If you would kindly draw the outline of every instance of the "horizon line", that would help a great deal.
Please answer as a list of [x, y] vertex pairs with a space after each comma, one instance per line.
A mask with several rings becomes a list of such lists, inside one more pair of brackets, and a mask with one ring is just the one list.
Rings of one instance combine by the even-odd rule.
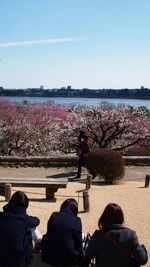
[[[114, 88], [116, 87], [112, 87], [106, 88], [108, 87], [103, 88], [105, 87], [99, 88], [91, 88], [83, 87], [73, 88], [71, 85], [71, 89], [74, 90], [81, 90], [85, 89], [90, 90], [122, 90], [129, 89], [127, 90], [143, 89], [150, 89], [150, 88], [146, 87], [140, 88], [142, 87], [120, 87]], [[3, 86], [0, 86], [1, 87], [4, 89], [2, 90], [19, 90], [34, 89], [40, 89], [44, 91], [45, 90], [50, 90], [59, 89], [57, 90], [62, 89], [66, 89], [67, 91], [67, 86], [57, 87], [50, 87], [52, 88], [45, 87], [47, 88], [43, 87], [45, 88], [35, 87], [30, 87], [22, 88], [24, 87], [20, 88], [17, 87], [13, 88], [4, 88]]]

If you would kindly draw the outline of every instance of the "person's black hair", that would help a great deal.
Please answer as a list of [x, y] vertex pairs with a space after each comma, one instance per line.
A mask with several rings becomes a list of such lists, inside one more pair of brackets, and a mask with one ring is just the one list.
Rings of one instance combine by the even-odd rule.
[[81, 141], [81, 139], [87, 137], [85, 131], [81, 130], [79, 130], [78, 142], [79, 141]]
[[78, 212], [78, 204], [76, 200], [72, 198], [70, 198], [66, 199], [61, 205], [60, 210], [62, 212], [64, 210], [70, 210], [73, 214], [77, 216]]
[[85, 131], [81, 130], [79, 130], [79, 135], [85, 135]]
[[109, 203], [105, 208], [103, 212], [98, 221], [98, 227], [101, 229], [105, 231], [109, 230], [112, 224], [123, 224], [124, 222], [124, 215], [121, 207], [118, 205], [114, 203]]
[[25, 193], [21, 191], [18, 191], [14, 193], [11, 198], [9, 202], [9, 204], [16, 208], [22, 208], [27, 209], [29, 204], [29, 200]]

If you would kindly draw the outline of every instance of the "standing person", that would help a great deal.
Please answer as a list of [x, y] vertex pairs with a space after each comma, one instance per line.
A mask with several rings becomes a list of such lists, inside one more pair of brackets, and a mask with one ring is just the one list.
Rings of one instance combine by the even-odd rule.
[[81, 139], [78, 145], [76, 145], [79, 149], [80, 150], [79, 154], [78, 163], [78, 167], [77, 176], [76, 174], [75, 178], [81, 178], [82, 165], [83, 167], [85, 164], [85, 158], [86, 156], [90, 151], [88, 143], [88, 137], [85, 135], [84, 134], [81, 138]]
[[79, 143], [77, 144], [74, 143], [70, 145], [77, 147], [79, 150], [78, 165], [77, 175], [73, 178], [75, 179], [78, 178], [81, 178], [81, 174], [82, 166], [86, 165], [85, 164], [85, 159], [86, 155], [90, 152], [90, 150], [88, 142], [88, 137], [86, 136], [84, 131], [80, 131], [78, 139]]
[[65, 266], [74, 265], [79, 263], [82, 257], [82, 226], [81, 219], [77, 216], [78, 212], [78, 205], [75, 199], [69, 198], [63, 202], [60, 208], [60, 212], [53, 212], [48, 221], [46, 234], [43, 236], [41, 246], [41, 256], [43, 261], [49, 264], [56, 266]]
[[3, 207], [3, 212], [0, 212], [0, 265], [6, 267], [27, 267], [30, 263], [32, 259], [32, 252], [33, 248], [32, 235], [31, 231], [34, 232], [33, 230], [39, 225], [40, 221], [37, 217], [34, 217], [27, 215], [26, 211], [28, 207], [29, 203], [28, 196], [27, 198], [26, 194], [20, 191], [16, 191], [12, 196], [8, 204]]
[[89, 245], [86, 251], [85, 257], [82, 263], [81, 267], [88, 267], [91, 259], [96, 259], [96, 267], [136, 267], [141, 265], [145, 265], [148, 259], [147, 252], [144, 245], [140, 245], [137, 237], [136, 232], [128, 228], [123, 225], [124, 221], [124, 215], [122, 210], [120, 206], [114, 203], [109, 203], [105, 208], [102, 214], [99, 219], [98, 224], [99, 230], [96, 230], [91, 238]]

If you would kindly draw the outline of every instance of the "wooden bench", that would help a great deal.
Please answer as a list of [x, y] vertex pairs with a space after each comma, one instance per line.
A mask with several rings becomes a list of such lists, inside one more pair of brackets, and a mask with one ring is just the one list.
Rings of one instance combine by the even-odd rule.
[[57, 192], [58, 188], [65, 188], [67, 187], [68, 179], [66, 178], [57, 179], [51, 178], [21, 178], [23, 177], [17, 178], [6, 178], [0, 177], [0, 194], [6, 197], [5, 187], [7, 183], [14, 187], [36, 187], [40, 188], [44, 187], [46, 190], [46, 199], [55, 200], [55, 192]]

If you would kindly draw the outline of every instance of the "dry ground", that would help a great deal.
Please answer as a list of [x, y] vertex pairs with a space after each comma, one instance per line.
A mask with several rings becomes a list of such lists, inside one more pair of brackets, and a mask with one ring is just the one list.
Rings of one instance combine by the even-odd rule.
[[[75, 182], [69, 182], [66, 189], [59, 189], [57, 193], [56, 192], [57, 201], [53, 203], [51, 202], [45, 201], [45, 190], [38, 188], [13, 188], [13, 192], [20, 189], [27, 193], [30, 199], [30, 205], [28, 209], [28, 214], [38, 216], [41, 221], [39, 229], [43, 235], [46, 231], [47, 221], [50, 215], [53, 211], [58, 210], [62, 202], [69, 197], [75, 197], [79, 203], [79, 216], [81, 217], [84, 231], [88, 231], [92, 234], [95, 229], [97, 229], [97, 221], [105, 206], [110, 202], [116, 202], [122, 207], [125, 215], [125, 224], [136, 231], [140, 242], [145, 244], [150, 256], [150, 188], [144, 188], [144, 179], [146, 174], [150, 174], [150, 167], [126, 167], [126, 172], [124, 180], [121, 184], [115, 185], [106, 185], [97, 180], [92, 182], [92, 185], [90, 191], [90, 213], [83, 213], [83, 204], [81, 195], [78, 199], [77, 190], [85, 189], [85, 181]], [[67, 177], [71, 178], [75, 174], [75, 170], [71, 168], [67, 169], [63, 168], [51, 168], [47, 169], [43, 168], [4, 168], [0, 167], [0, 177], [18, 177], [22, 178], [33, 177], [55, 177], [56, 179], [59, 177]], [[36, 258], [32, 266], [40, 267], [49, 266], [41, 263], [39, 259]], [[0, 211], [5, 203], [4, 198], [0, 196]], [[83, 173], [83, 178], [86, 178], [86, 169]], [[150, 261], [146, 266], [150, 266]]]

